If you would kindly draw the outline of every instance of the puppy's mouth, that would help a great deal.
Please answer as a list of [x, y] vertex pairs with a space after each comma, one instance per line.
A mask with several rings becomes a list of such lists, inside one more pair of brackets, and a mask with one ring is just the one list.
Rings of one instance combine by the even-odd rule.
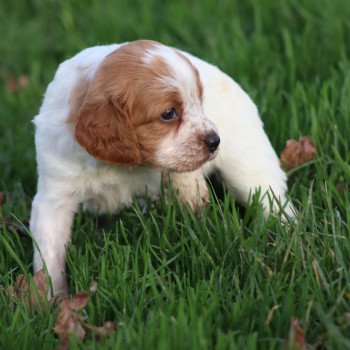
[[196, 136], [189, 143], [189, 138], [182, 142], [170, 142], [167, 140], [162, 145], [154, 157], [149, 157], [145, 163], [166, 172], [168, 171], [181, 172], [188, 172], [196, 170], [203, 166], [207, 162], [212, 160], [217, 156], [220, 142], [220, 138], [214, 131], [201, 137]]
[[192, 171], [197, 169], [204, 165], [207, 162], [213, 160], [217, 156], [219, 148], [220, 142], [221, 141], [219, 135], [213, 131], [213, 132], [206, 134], [205, 137], [199, 139], [199, 146], [192, 148], [185, 148], [184, 153], [189, 155], [188, 157], [184, 156], [184, 162], [186, 169], [190, 169], [184, 171]]
[[212, 160], [216, 157], [218, 153], [218, 149], [212, 152], [209, 152], [205, 150], [201, 150], [199, 151], [194, 149], [189, 152], [184, 153], [183, 155], [177, 158], [173, 158], [171, 164], [169, 164], [169, 168], [165, 169], [167, 170], [179, 172], [188, 172], [196, 170], [203, 166], [207, 162]]

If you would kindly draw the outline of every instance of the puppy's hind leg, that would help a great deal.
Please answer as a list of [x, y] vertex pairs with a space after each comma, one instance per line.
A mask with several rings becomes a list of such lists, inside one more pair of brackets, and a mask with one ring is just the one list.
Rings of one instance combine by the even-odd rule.
[[260, 190], [260, 199], [263, 206], [265, 216], [267, 217], [271, 211], [278, 212], [282, 210], [285, 215], [290, 218], [295, 218], [295, 211], [290, 201], [289, 202], [286, 195], [287, 189], [287, 176], [280, 166], [279, 160], [268, 139], [261, 125], [255, 125], [254, 133], [249, 134], [250, 131], [244, 131], [237, 137], [228, 137], [224, 132], [221, 136], [222, 140], [218, 156], [214, 161], [215, 166], [228, 189], [236, 193], [238, 201], [243, 205], [247, 207], [250, 197], [258, 190]]
[[270, 202], [268, 197], [265, 193], [269, 194], [272, 199], [276, 198], [271, 206], [273, 211], [277, 211], [286, 204], [284, 211], [287, 216], [295, 217], [291, 203], [286, 203], [287, 181], [286, 175], [280, 166], [278, 158], [265, 132], [256, 106], [246, 92], [226, 75], [218, 73], [217, 80], [205, 85], [204, 111], [217, 127], [221, 142], [219, 146], [217, 157], [211, 162], [213, 167], [219, 174], [229, 190], [236, 192], [238, 201], [243, 205], [247, 205], [250, 197], [260, 187], [261, 199], [266, 217], [270, 213]]

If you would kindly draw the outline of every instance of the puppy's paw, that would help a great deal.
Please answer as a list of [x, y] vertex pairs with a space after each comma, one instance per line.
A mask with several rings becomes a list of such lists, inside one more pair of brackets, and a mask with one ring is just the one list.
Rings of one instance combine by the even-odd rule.
[[197, 170], [193, 172], [183, 173], [174, 173], [163, 175], [163, 183], [166, 189], [168, 188], [170, 183], [173, 188], [178, 191], [178, 195], [180, 202], [184, 204], [188, 203], [193, 211], [198, 215], [200, 211], [200, 208], [208, 205], [209, 201], [209, 194], [206, 182], [204, 178], [203, 174], [201, 170]]
[[209, 194], [207, 186], [205, 181], [203, 177], [203, 179], [192, 179], [191, 184], [187, 183], [178, 188], [178, 193], [179, 199], [183, 205], [184, 204], [188, 203], [193, 211], [198, 215], [200, 212], [200, 208], [207, 206], [209, 202]]

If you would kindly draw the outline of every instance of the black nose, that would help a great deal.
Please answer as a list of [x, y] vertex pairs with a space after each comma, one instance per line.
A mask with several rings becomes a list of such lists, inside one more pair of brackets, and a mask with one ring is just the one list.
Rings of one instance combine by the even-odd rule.
[[214, 134], [210, 134], [205, 137], [204, 142], [205, 143], [207, 147], [210, 152], [214, 152], [218, 147], [220, 143], [220, 138], [217, 134], [213, 133]]

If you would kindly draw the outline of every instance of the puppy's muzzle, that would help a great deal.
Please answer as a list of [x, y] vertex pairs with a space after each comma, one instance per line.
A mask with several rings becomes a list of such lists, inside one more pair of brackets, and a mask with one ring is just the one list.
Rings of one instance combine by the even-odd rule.
[[204, 142], [207, 148], [211, 153], [215, 152], [218, 147], [220, 143], [220, 137], [215, 133], [211, 133], [204, 138]]

